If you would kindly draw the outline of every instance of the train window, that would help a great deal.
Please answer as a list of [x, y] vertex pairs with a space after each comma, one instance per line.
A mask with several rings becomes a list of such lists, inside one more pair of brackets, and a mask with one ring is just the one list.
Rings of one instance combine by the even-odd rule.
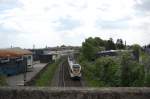
[[75, 65], [74, 63], [73, 68], [80, 68], [80, 65], [76, 64]]

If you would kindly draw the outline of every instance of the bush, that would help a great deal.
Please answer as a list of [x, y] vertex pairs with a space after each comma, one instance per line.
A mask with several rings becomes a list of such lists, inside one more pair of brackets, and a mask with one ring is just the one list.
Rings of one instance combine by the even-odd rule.
[[96, 61], [94, 73], [96, 78], [101, 82], [103, 82], [105, 86], [119, 86], [120, 80], [120, 76], [119, 78], [120, 73], [119, 71], [120, 65], [117, 63], [119, 63], [118, 61], [111, 57], [103, 57], [96, 60]]
[[97, 59], [96, 61], [92, 62], [86, 61], [88, 60], [81, 61], [82, 71], [87, 81], [89, 86], [96, 87], [111, 87], [124, 86], [122, 87], [128, 86], [126, 87], [135, 86], [144, 86], [144, 82], [148, 87], [150, 84], [150, 78], [148, 74], [145, 78], [145, 75], [144, 66], [136, 61], [135, 61], [131, 55], [131, 53], [123, 53], [123, 55], [115, 57], [102, 57]]
[[142, 53], [141, 62], [144, 66], [145, 76], [145, 86], [150, 86], [150, 57], [147, 53], [143, 52]]
[[0, 76], [0, 86], [6, 86], [7, 85], [6, 78], [5, 76], [1, 75]]
[[133, 54], [137, 62], [138, 60], [139, 62], [140, 52], [140, 46], [137, 44], [133, 45], [132, 46]]
[[122, 57], [121, 64], [121, 85], [124, 86], [143, 86], [144, 80], [144, 66], [140, 64], [136, 61], [133, 60], [131, 55], [129, 53], [125, 53]]
[[147, 75], [146, 73], [145, 82], [145, 86], [146, 86], [150, 87], [150, 73], [148, 73]]

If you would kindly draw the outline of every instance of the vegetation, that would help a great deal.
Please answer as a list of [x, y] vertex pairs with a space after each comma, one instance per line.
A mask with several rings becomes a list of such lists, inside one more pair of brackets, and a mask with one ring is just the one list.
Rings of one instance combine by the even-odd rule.
[[139, 56], [140, 58], [139, 54], [140, 56], [140, 46], [137, 44], [133, 45], [132, 44], [133, 53], [134, 55], [136, 60], [139, 61]]
[[[95, 38], [91, 38], [91, 37], [87, 39], [82, 44], [81, 52], [79, 57], [78, 60], [82, 66], [83, 74], [89, 86], [96, 87], [102, 87], [104, 86], [109, 87], [124, 86], [128, 87], [133, 86], [150, 86], [150, 57], [146, 52], [142, 51], [140, 46], [136, 44], [137, 45], [128, 46], [128, 48], [125, 47], [127, 46], [123, 44], [123, 40], [122, 39], [118, 39], [116, 43], [111, 39], [107, 40], [103, 40], [97, 37]], [[116, 56], [110, 57], [112, 56], [100, 57], [96, 57], [96, 53], [103, 50], [111, 50], [114, 49], [128, 49], [128, 51], [122, 52], [120, 53]]]
[[120, 66], [119, 65], [117, 61], [118, 60], [113, 59], [115, 58], [107, 57], [102, 57], [104, 58], [99, 58], [96, 60], [95, 67], [95, 71], [94, 69], [95, 73], [94, 71], [95, 75], [93, 76], [98, 77], [96, 78], [100, 81], [98, 82], [102, 82], [104, 86], [118, 86], [119, 84], [118, 79], [119, 81], [118, 77], [119, 79], [119, 74], [118, 70]]
[[102, 40], [101, 38], [97, 37], [94, 38], [90, 37], [86, 39], [85, 42], [82, 43], [82, 48], [81, 52], [83, 56], [84, 57], [89, 61], [94, 60], [96, 58], [96, 54], [98, 51], [107, 50], [123, 49], [125, 48], [125, 44], [124, 46], [123, 41], [122, 39], [118, 39], [116, 43], [116, 45], [114, 42], [112, 38], [111, 38], [108, 40]]
[[54, 63], [50, 64], [44, 72], [40, 75], [39, 79], [37, 79], [35, 85], [38, 86], [50, 86], [52, 80], [56, 70], [58, 67], [60, 60], [59, 60]]
[[106, 50], [115, 50], [116, 48], [116, 46], [112, 38], [110, 38], [106, 43], [106, 47], [105, 45]]
[[123, 45], [123, 40], [121, 39], [117, 39], [116, 44], [116, 48], [119, 49], [124, 49], [125, 47], [124, 43]]
[[95, 59], [95, 55], [97, 52], [97, 51], [101, 50], [104, 45], [105, 47], [105, 41], [101, 40], [103, 39], [97, 38], [92, 39], [94, 38], [89, 38], [85, 40], [86, 41], [82, 43], [82, 53], [85, 58], [90, 61], [94, 59]]
[[134, 60], [132, 58], [130, 54], [128, 53], [127, 53], [122, 56], [121, 65], [121, 86], [143, 86], [144, 82], [144, 66], [140, 64]]
[[1, 75], [0, 76], [0, 86], [6, 86], [7, 85], [6, 78], [5, 76]]
[[145, 83], [144, 81], [146, 87], [147, 85], [149, 88], [150, 84], [150, 56], [146, 53], [142, 51], [141, 54], [141, 61], [144, 66], [145, 76]]

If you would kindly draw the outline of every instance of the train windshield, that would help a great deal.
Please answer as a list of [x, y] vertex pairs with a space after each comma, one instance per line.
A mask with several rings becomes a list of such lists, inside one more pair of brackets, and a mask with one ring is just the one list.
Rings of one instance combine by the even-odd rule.
[[80, 68], [80, 65], [76, 64], [75, 65], [74, 63], [73, 68]]

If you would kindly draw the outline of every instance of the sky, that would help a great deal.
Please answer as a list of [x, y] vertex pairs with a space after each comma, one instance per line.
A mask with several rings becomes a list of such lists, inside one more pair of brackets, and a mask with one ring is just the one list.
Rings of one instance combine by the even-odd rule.
[[115, 42], [117, 38], [121, 38], [127, 42], [127, 44], [138, 44], [142, 45], [149, 44], [150, 42], [150, 0], [0, 0], [0, 48], [7, 48], [11, 46], [17, 47], [28, 48], [32, 48], [35, 44], [35, 48], [39, 48], [47, 46], [58, 46], [63, 44], [67, 45], [80, 46], [85, 39], [89, 37], [99, 37], [103, 39], [113, 38]]

